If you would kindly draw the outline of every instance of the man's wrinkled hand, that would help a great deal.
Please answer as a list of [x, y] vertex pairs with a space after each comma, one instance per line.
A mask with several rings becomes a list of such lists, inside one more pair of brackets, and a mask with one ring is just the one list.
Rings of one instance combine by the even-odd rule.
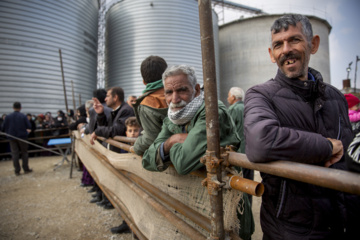
[[324, 166], [327, 167], [329, 167], [339, 161], [342, 157], [344, 153], [344, 151], [343, 146], [341, 141], [339, 140], [328, 138], [327, 139], [332, 143], [333, 147], [332, 155], [330, 159], [331, 160], [326, 161]]
[[164, 146], [164, 153], [167, 155], [170, 151], [171, 147], [176, 143], [183, 143], [186, 139], [188, 135], [188, 133], [182, 133], [178, 134], [175, 134], [173, 135], [165, 141]]
[[95, 143], [96, 138], [97, 140], [97, 136], [94, 131], [91, 135], [90, 141], [91, 145], [94, 145]]

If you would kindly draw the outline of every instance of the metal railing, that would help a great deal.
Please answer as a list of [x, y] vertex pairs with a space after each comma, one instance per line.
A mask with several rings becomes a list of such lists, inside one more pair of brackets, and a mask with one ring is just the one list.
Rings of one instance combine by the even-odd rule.
[[[29, 144], [29, 148], [28, 153], [36, 153], [51, 152], [55, 154], [60, 155], [57, 148], [55, 147], [50, 147], [44, 146], [45, 144], [44, 143], [51, 139], [58, 138], [63, 138], [70, 137], [70, 130], [66, 127], [59, 127], [61, 128], [41, 129], [37, 129], [34, 131], [35, 137], [32, 137], [25, 140]], [[57, 135], [46, 135], [48, 134], [52, 134], [53, 131], [57, 131], [59, 130], [69, 130], [69, 133], [65, 134]], [[3, 138], [5, 139], [0, 139], [0, 144], [4, 144], [9, 143], [9, 139], [5, 138], [7, 134], [0, 131], [0, 135], [5, 137]], [[11, 151], [7, 152], [0, 152], [0, 157], [3, 156], [11, 156]], [[31, 147], [34, 147], [38, 149], [34, 149]]]

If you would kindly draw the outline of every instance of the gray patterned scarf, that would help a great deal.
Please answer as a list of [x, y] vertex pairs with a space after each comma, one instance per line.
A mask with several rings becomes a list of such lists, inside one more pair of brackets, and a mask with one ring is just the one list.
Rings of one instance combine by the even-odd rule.
[[204, 99], [204, 93], [205, 92], [201, 91], [199, 96], [196, 97], [184, 107], [178, 111], [174, 112], [171, 110], [171, 106], [169, 106], [168, 111], [168, 117], [170, 121], [177, 125], [184, 125], [189, 122], [191, 121], [195, 114], [203, 103]]

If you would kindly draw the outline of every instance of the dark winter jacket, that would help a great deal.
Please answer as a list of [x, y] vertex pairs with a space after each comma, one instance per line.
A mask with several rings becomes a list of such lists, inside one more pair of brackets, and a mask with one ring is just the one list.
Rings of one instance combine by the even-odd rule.
[[[126, 128], [125, 124], [125, 120], [130, 117], [135, 116], [134, 113], [133, 108], [129, 106], [126, 102], [125, 102], [121, 104], [119, 108], [114, 111], [111, 112], [111, 116], [108, 121], [108, 119], [104, 113], [100, 114], [97, 115], [97, 128], [95, 129], [95, 133], [97, 136], [101, 136], [107, 138], [118, 136], [126, 136], [125, 134]], [[121, 150], [112, 146], [109, 149], [118, 152]]]
[[[31, 129], [31, 125], [27, 117], [23, 114], [18, 111], [14, 111], [14, 112], [6, 116], [2, 126], [2, 131], [5, 132], [10, 135], [17, 137], [17, 138], [26, 139], [28, 138], [28, 134], [27, 129]], [[7, 138], [11, 139], [13, 138], [9, 137]]]
[[[249, 160], [253, 162], [262, 163], [278, 160], [284, 160], [319, 165], [330, 159], [332, 152], [332, 144], [326, 138], [340, 139], [345, 151], [353, 137], [351, 126], [348, 116], [347, 103], [342, 93], [332, 86], [323, 82], [321, 74], [309, 67], [309, 72], [315, 77], [316, 81], [303, 81], [288, 78], [278, 71], [276, 78], [259, 85], [253, 87], [247, 91], [245, 102], [245, 127], [246, 153]], [[343, 231], [346, 220], [346, 213], [343, 205], [337, 200], [344, 197], [341, 193], [313, 185], [262, 173], [263, 182], [265, 186], [265, 191], [262, 199], [261, 222], [264, 235], [272, 239], [336, 239]], [[331, 167], [345, 169], [344, 158]]]

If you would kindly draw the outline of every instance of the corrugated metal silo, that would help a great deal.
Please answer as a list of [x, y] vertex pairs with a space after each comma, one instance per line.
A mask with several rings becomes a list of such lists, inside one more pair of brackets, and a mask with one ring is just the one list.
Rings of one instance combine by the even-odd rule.
[[35, 114], [49, 112], [55, 113], [60, 109], [65, 110], [65, 105], [59, 54], [59, 49], [62, 49], [62, 55], [69, 108], [72, 109], [71, 79], [73, 81], [76, 100], [81, 93], [82, 103], [92, 97], [92, 92], [96, 87], [97, 54], [98, 0], [80, 1], [68, 0], [51, 1], [29, 0], [25, 1], [15, 0], [1, 0], [0, 6], [0, 113], [7, 113], [12, 112], [12, 103], [19, 100], [22, 104], [23, 112], [29, 112]]
[[[114, 5], [108, 10], [106, 18], [106, 51], [105, 74], [105, 82], [108, 87], [119, 86], [123, 88], [125, 92], [125, 96], [134, 95], [138, 96], [142, 94], [142, 90], [145, 89], [140, 72], [140, 65], [143, 60], [150, 55], [154, 55], [161, 56], [167, 61], [168, 65], [183, 64], [191, 65], [195, 68], [198, 81], [202, 85], [203, 79], [201, 49], [198, 6], [197, 0], [155, 0], [151, 1], [143, 0], [136, 1], [121, 1]], [[214, 30], [214, 34], [218, 34], [217, 17], [215, 13], [213, 14]], [[217, 45], [218, 38], [216, 35], [215, 40], [215, 45]]]
[[[235, 86], [243, 88], [245, 91], [254, 85], [262, 83], [274, 77], [277, 71], [277, 65], [271, 62], [268, 51], [271, 42], [270, 29], [273, 22], [282, 15], [265, 15], [261, 16], [235, 21], [220, 27], [219, 33], [220, 63], [220, 77], [222, 81], [220, 83], [221, 90], [220, 95], [220, 99], [226, 102], [228, 92], [231, 87]], [[322, 73], [325, 82], [330, 83], [329, 43], [329, 35], [331, 27], [327, 21], [313, 16], [309, 16], [313, 29], [314, 35], [319, 35], [321, 40], [319, 50], [315, 55], [311, 55], [309, 65]]]

